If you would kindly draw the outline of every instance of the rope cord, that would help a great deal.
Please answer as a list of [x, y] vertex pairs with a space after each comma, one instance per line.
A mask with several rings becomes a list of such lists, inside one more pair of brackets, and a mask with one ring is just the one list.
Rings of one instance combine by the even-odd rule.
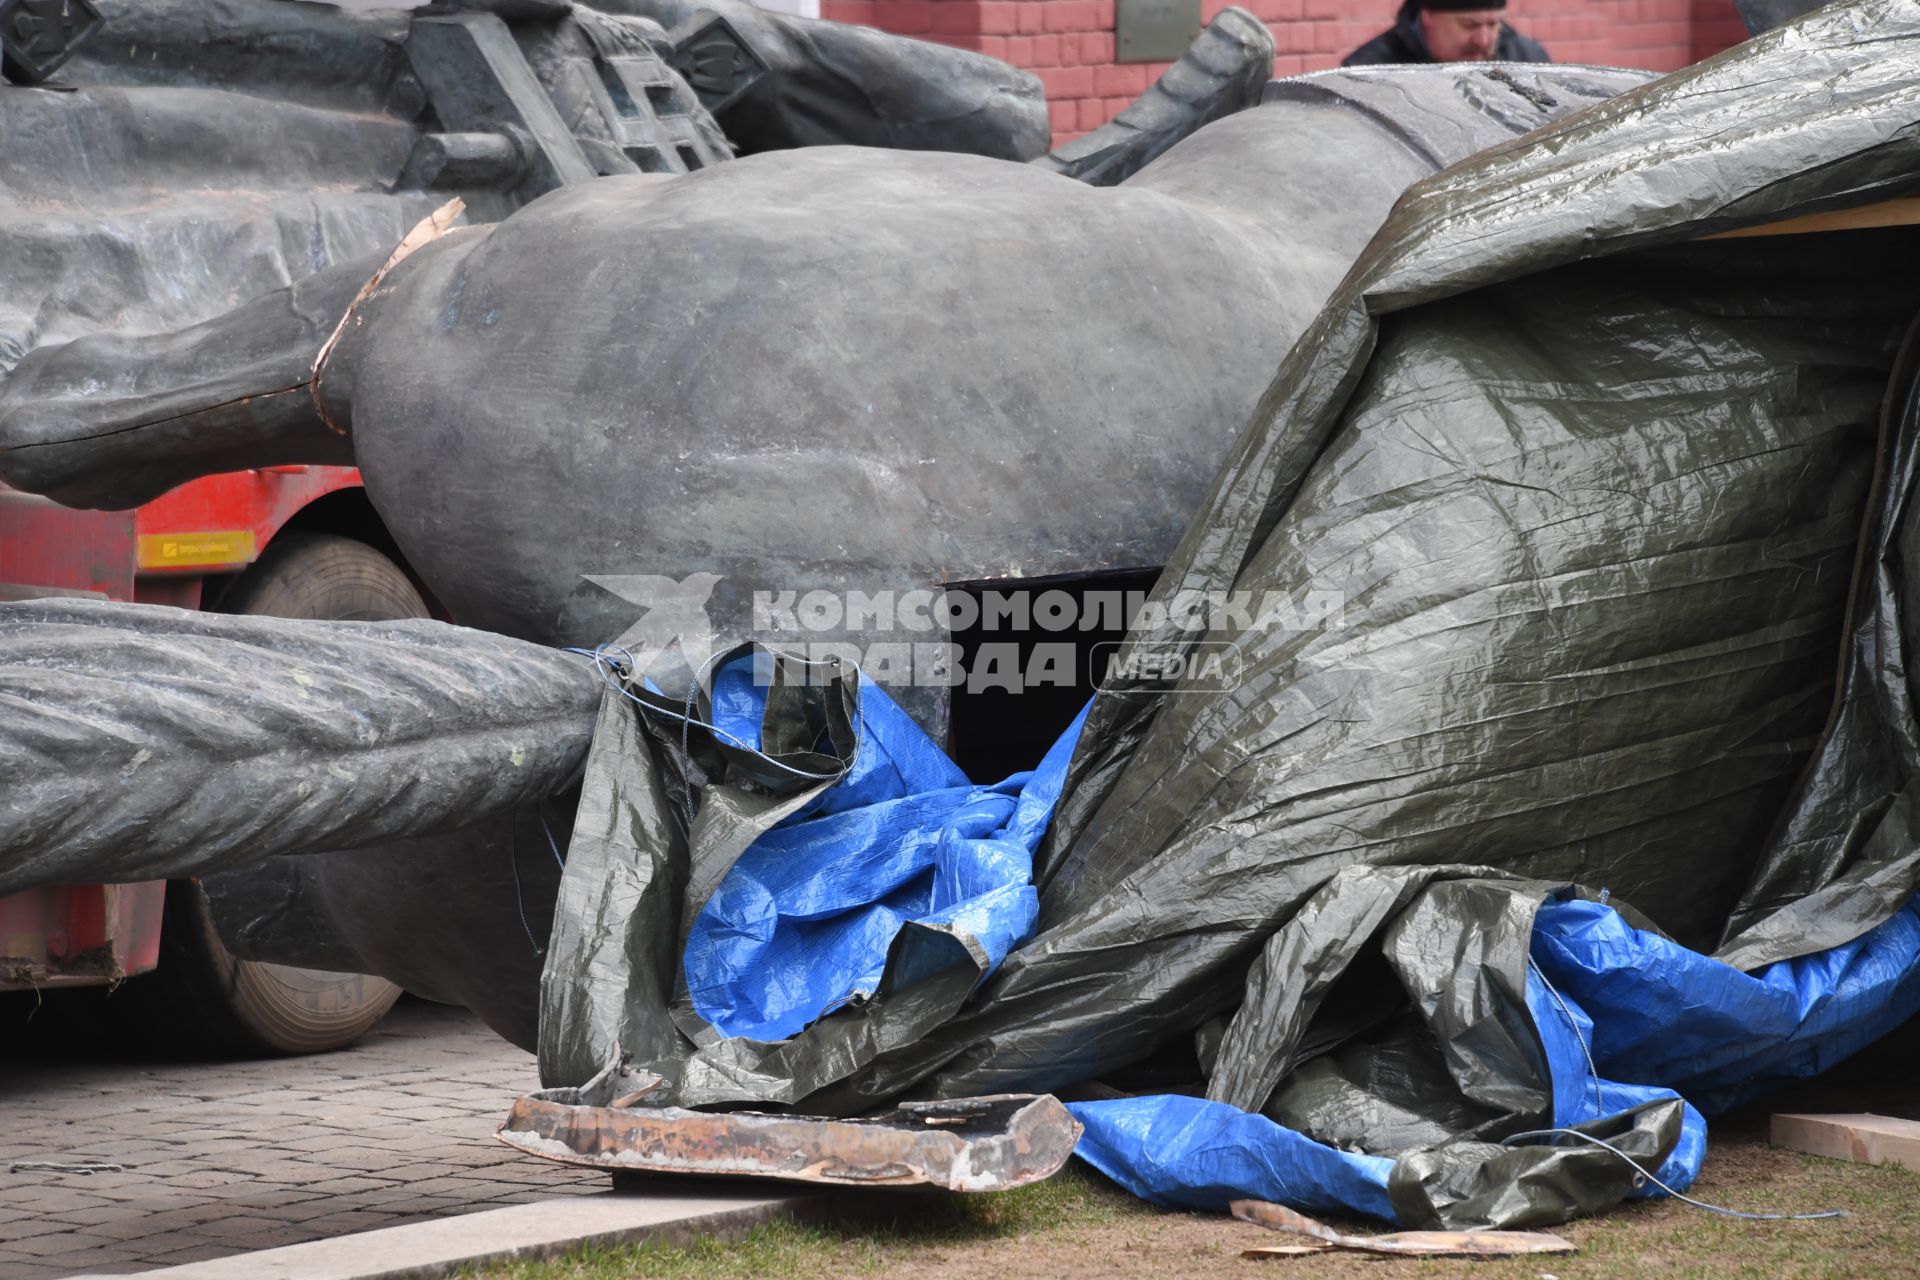
[[1595, 1116], [1599, 1117], [1605, 1113], [1601, 1090], [1601, 1082], [1586, 1039], [1581, 1035], [1579, 1025], [1567, 1003], [1536, 963], [1529, 957], [1528, 966], [1549, 993], [1565, 1018], [1582, 1052], [1589, 1080], [1592, 1084]]
[[[796, 777], [813, 781], [829, 781], [841, 777], [843, 771], [825, 772], [808, 771], [786, 764], [717, 725], [698, 719], [696, 703], [700, 682], [713, 660], [711, 656], [696, 675], [685, 703], [685, 715], [650, 703], [635, 695], [627, 685], [633, 665], [632, 653], [621, 646], [608, 644], [591, 649], [568, 647], [561, 651], [591, 658], [600, 679], [644, 711], [682, 723], [682, 751], [690, 754], [689, 734], [692, 727], [700, 727], [738, 749], [751, 753], [770, 765]], [[810, 666], [838, 665], [839, 659], [807, 659], [795, 655], [781, 654], [782, 659]], [[861, 725], [857, 718], [853, 725], [857, 755]]]
[[523, 890], [518, 866], [517, 847], [517, 837], [510, 825], [509, 830], [509, 859], [516, 899], [516, 906], [522, 926], [535, 958], [543, 958], [544, 952], [532, 932], [525, 910]]
[[535, 810], [547, 839], [550, 848], [557, 863], [564, 873], [566, 865], [565, 858], [561, 851], [553, 834], [543, 807], [537, 806]]
[[[1680, 1201], [1707, 1211], [1736, 1218], [1759, 1221], [1827, 1219], [1846, 1216], [1845, 1211], [1835, 1210], [1801, 1213], [1759, 1213], [1734, 1210], [1693, 1199], [1667, 1185], [1632, 1156], [1599, 1138], [1572, 1128], [1557, 1127], [1514, 1134], [1502, 1141], [1510, 1146], [1526, 1139], [1551, 1137], [1558, 1135], [1570, 1136], [1604, 1149], [1624, 1160], [1651, 1183]], [[1536, 963], [1529, 957], [1528, 967], [1539, 979], [1561, 1011], [1581, 1048], [1588, 1078], [1592, 1082], [1596, 1116], [1603, 1113], [1600, 1078], [1588, 1045], [1566, 1001]]]
[[1741, 1211], [1711, 1204], [1690, 1197], [1666, 1184], [1631, 1155], [1595, 1136], [1570, 1128], [1557, 1127], [1518, 1133], [1503, 1139], [1503, 1145], [1514, 1145], [1528, 1139], [1568, 1136], [1606, 1150], [1626, 1162], [1650, 1182], [1674, 1198], [1700, 1209], [1725, 1216], [1752, 1221], [1795, 1221], [1840, 1218], [1848, 1216], [1844, 1209], [1796, 1213], [1777, 1213]]

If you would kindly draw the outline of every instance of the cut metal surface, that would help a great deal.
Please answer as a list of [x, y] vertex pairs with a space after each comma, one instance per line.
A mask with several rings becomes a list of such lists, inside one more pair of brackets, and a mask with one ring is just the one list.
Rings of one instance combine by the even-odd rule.
[[1246, 1249], [1244, 1257], [1295, 1256], [1310, 1252], [1347, 1251], [1399, 1257], [1484, 1258], [1575, 1253], [1577, 1248], [1569, 1241], [1549, 1233], [1517, 1231], [1415, 1231], [1366, 1236], [1347, 1236], [1310, 1217], [1275, 1203], [1241, 1199], [1230, 1206], [1235, 1217], [1262, 1227], [1311, 1240], [1313, 1245], [1292, 1244]]
[[509, 1146], [549, 1159], [613, 1171], [757, 1177], [834, 1185], [893, 1186], [929, 1185], [962, 1192], [1005, 1190], [1044, 1180], [1066, 1164], [1082, 1127], [1052, 1095], [1012, 1094], [905, 1104], [883, 1114], [861, 1119], [834, 1119], [750, 1112], [712, 1113], [637, 1104], [648, 1091], [643, 1083], [602, 1106], [578, 1100], [592, 1088], [548, 1090], [518, 1099], [497, 1136]]

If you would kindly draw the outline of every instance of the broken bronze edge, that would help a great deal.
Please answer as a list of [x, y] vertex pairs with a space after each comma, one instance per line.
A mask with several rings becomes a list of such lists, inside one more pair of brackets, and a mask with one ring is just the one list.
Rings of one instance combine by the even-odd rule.
[[1058, 1171], [1071, 1156], [1083, 1128], [1052, 1095], [1011, 1094], [904, 1104], [879, 1116], [845, 1119], [750, 1112], [719, 1113], [632, 1104], [631, 1092], [611, 1106], [580, 1102], [586, 1089], [550, 1089], [518, 1098], [496, 1137], [511, 1147], [546, 1159], [612, 1171], [764, 1178], [824, 1185], [890, 1187], [931, 1186], [962, 1193], [1006, 1190], [1041, 1181]]

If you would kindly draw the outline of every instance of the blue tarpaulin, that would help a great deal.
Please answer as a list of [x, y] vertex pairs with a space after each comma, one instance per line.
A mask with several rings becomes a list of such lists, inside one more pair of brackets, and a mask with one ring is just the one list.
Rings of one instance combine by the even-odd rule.
[[1825, 951], [1777, 962], [1748, 975], [1650, 932], [1635, 929], [1610, 907], [1587, 901], [1548, 902], [1536, 918], [1532, 958], [1558, 990], [1593, 1019], [1590, 1047], [1598, 1072], [1620, 1080], [1669, 1086], [1711, 1116], [1761, 1096], [1784, 1083], [1818, 1075], [1920, 1012], [1920, 897], [1915, 900], [1860, 938]]
[[[725, 1036], [772, 1042], [789, 1038], [837, 1007], [874, 996], [884, 980], [912, 982], [938, 967], [972, 961], [985, 976], [1033, 931], [1038, 915], [1032, 856], [1051, 818], [1085, 711], [1035, 770], [989, 785], [973, 784], [879, 687], [861, 678], [857, 748], [843, 777], [757, 839], [733, 865], [691, 928], [683, 964], [694, 1009]], [[1656, 1172], [1658, 1183], [1683, 1191], [1696, 1179], [1707, 1151], [1705, 1118], [1786, 1081], [1816, 1074], [1920, 1011], [1920, 899], [1854, 942], [1746, 974], [1632, 924], [1607, 903], [1556, 895], [1534, 913], [1524, 997], [1551, 1079], [1553, 1128], [1616, 1117], [1660, 1099], [1686, 1099], [1679, 1139]], [[1388, 1190], [1397, 1154], [1343, 1150], [1226, 1103], [1181, 1094], [1072, 1104], [1085, 1129], [1077, 1154], [1124, 1187], [1156, 1203], [1223, 1212], [1237, 1198], [1273, 1200], [1305, 1211], [1396, 1218]], [[712, 683], [713, 725], [739, 745], [757, 749], [767, 694], [766, 654], [743, 654], [720, 667]], [[903, 931], [949, 940], [951, 947], [899, 947]], [[1636, 1195], [1666, 1194], [1649, 1182]]]
[[[1086, 713], [1052, 747], [1038, 769], [989, 785], [973, 784], [879, 687], [861, 677], [857, 748], [843, 777], [753, 842], [727, 874], [691, 928], [683, 966], [695, 1010], [725, 1036], [772, 1042], [792, 1037], [832, 1010], [949, 965], [972, 961], [985, 976], [1032, 933], [1039, 913], [1032, 868]], [[1524, 999], [1551, 1079], [1553, 1128], [1583, 1125], [1669, 1098], [1686, 1100], [1679, 1139], [1639, 1196], [1689, 1188], [1706, 1158], [1708, 1115], [1783, 1083], [1818, 1073], [1920, 1011], [1920, 898], [1867, 934], [1836, 948], [1746, 973], [1634, 926], [1609, 904], [1563, 895], [1545, 900], [1533, 916]], [[1217, 1211], [1244, 1197], [1284, 1203], [1305, 1211], [1396, 1219], [1388, 1187], [1398, 1154], [1343, 1150], [1226, 1103], [1181, 1094], [1072, 1104], [1086, 1131], [1076, 1153], [1122, 1186], [1156, 1203]], [[769, 683], [765, 653], [740, 655], [717, 670], [712, 685], [713, 725], [742, 747], [757, 748]], [[899, 947], [903, 931], [949, 940], [951, 947]]]
[[[881, 688], [861, 676], [858, 747], [845, 777], [753, 843], [728, 872], [690, 930], [683, 968], [695, 1012], [726, 1036], [768, 1041], [787, 1039], [833, 1008], [874, 995], [884, 976], [901, 985], [970, 959], [987, 975], [1032, 931], [1038, 915], [1032, 855], [1049, 822], [1085, 712], [1055, 744], [1037, 768], [989, 785], [974, 785]], [[757, 747], [768, 684], [762, 655], [745, 654], [723, 665], [713, 680], [713, 723], [731, 738]], [[894, 951], [902, 929], [911, 929], [923, 945]]]
[[[1655, 1174], [1677, 1192], [1690, 1187], [1706, 1156], [1705, 1118], [1788, 1082], [1818, 1074], [1920, 1011], [1920, 897], [1893, 917], [1851, 943], [1746, 973], [1633, 926], [1608, 904], [1574, 899], [1547, 901], [1534, 918], [1526, 1001], [1552, 1073], [1554, 1126], [1572, 1126], [1677, 1095], [1689, 1100], [1679, 1142]], [[1073, 1104], [1071, 1109], [1087, 1128], [1076, 1153], [1133, 1193], [1160, 1204], [1223, 1211], [1233, 1199], [1264, 1199], [1311, 1212], [1351, 1212], [1393, 1222], [1387, 1189], [1394, 1159], [1336, 1149], [1224, 1103], [1175, 1094]], [[1664, 1195], [1650, 1183], [1636, 1195]]]

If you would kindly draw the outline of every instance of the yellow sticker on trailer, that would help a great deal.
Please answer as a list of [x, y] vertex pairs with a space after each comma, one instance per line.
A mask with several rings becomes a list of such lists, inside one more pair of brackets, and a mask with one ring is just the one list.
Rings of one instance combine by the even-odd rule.
[[137, 564], [141, 570], [238, 565], [251, 563], [255, 557], [255, 541], [251, 530], [189, 533], [141, 534], [137, 541]]

